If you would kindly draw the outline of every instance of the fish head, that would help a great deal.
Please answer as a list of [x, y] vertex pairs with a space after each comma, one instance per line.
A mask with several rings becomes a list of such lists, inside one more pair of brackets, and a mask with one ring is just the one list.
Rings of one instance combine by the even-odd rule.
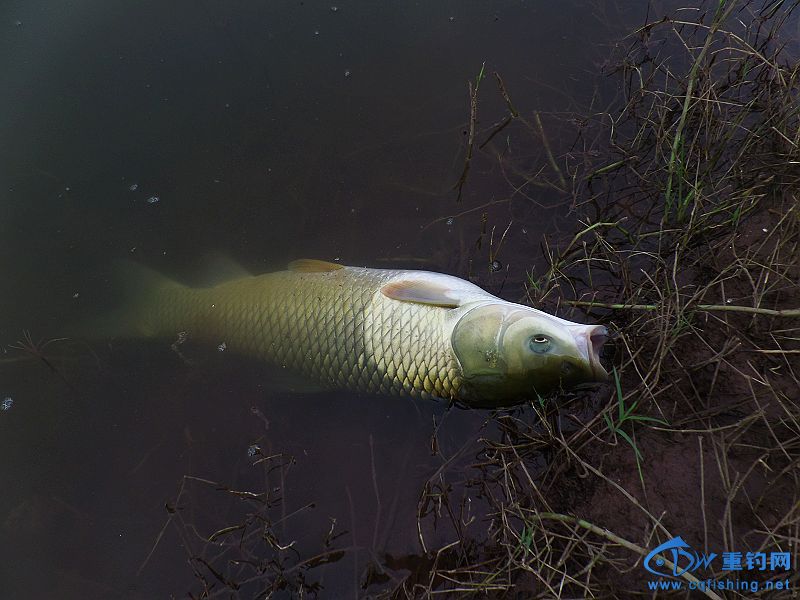
[[570, 322], [522, 305], [498, 301], [479, 305], [467, 310], [455, 324], [452, 335], [452, 345], [462, 370], [463, 388], [460, 394], [469, 405], [499, 406], [518, 403], [537, 396], [546, 396], [560, 389], [568, 389], [580, 384], [608, 379], [608, 374], [600, 363], [599, 352], [607, 337], [607, 329], [601, 325], [584, 325]]

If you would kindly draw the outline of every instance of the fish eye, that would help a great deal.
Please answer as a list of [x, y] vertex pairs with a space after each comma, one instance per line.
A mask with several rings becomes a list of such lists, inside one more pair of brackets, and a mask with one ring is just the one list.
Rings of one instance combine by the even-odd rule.
[[550, 338], [542, 334], [536, 334], [530, 338], [529, 342], [529, 346], [532, 351], [536, 353], [544, 353], [549, 350], [551, 341]]

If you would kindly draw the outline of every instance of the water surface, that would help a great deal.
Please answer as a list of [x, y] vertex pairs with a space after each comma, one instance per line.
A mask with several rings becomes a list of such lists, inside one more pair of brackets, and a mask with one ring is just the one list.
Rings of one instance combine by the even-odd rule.
[[[501, 73], [520, 111], [541, 111], [559, 153], [576, 141], [558, 138], [557, 120], [611, 101], [616, 90], [598, 74], [611, 43], [645, 15], [637, 3], [612, 9], [594, 2], [545, 3], [520, 1], [415, 3], [399, 2], [89, 2], [74, 4], [29, 0], [3, 3], [0, 16], [0, 265], [4, 282], [0, 305], [0, 396], [14, 402], [0, 417], [0, 584], [8, 598], [129, 598], [182, 597], [203, 589], [197, 574], [225, 590], [197, 557], [217, 566], [226, 562], [202, 539], [253, 514], [269, 514], [287, 565], [339, 548], [305, 576], [322, 587], [321, 597], [357, 597], [395, 584], [422, 551], [415, 517], [421, 492], [444, 468], [457, 473], [473, 461], [477, 436], [495, 434], [487, 411], [449, 411], [438, 403], [334, 393], [287, 393], [258, 364], [211, 349], [187, 347], [182, 358], [170, 346], [173, 341], [56, 341], [47, 348], [48, 363], [12, 347], [29, 331], [33, 341], [57, 338], [68, 322], [109, 309], [118, 299], [112, 276], [114, 259], [132, 258], [178, 278], [199, 280], [207, 256], [224, 252], [256, 273], [282, 267], [290, 258], [309, 257], [377, 267], [425, 268], [467, 277], [511, 300], [523, 300], [526, 272], [543, 265], [540, 242], [570, 220], [563, 193], [519, 182], [486, 154], [475, 157], [460, 203], [452, 187], [462, 172], [469, 106], [466, 87], [485, 63], [478, 126], [485, 136], [508, 113], [490, 73]], [[496, 136], [494, 145], [533, 173], [547, 164], [541, 140], [516, 123]], [[223, 484], [236, 491], [269, 492], [270, 508], [184, 475]], [[430, 526], [423, 533], [430, 550], [452, 541], [452, 530]], [[267, 541], [247, 538], [251, 559], [275, 554]]]

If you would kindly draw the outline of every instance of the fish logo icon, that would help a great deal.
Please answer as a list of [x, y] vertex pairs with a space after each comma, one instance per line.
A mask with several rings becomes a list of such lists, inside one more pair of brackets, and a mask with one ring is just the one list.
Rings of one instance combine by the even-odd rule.
[[[715, 553], [700, 555], [693, 551], [688, 543], [678, 536], [659, 545], [646, 556], [643, 563], [644, 568], [654, 575], [669, 577], [679, 577], [685, 573], [694, 571], [701, 567], [707, 568], [715, 557]], [[672, 568], [668, 570], [658, 570], [666, 566], [665, 555], [672, 564]]]

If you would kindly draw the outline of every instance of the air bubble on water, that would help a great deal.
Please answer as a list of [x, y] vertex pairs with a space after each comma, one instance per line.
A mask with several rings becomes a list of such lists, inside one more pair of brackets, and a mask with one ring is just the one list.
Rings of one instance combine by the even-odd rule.
[[5, 411], [6, 411], [10, 410], [14, 403], [14, 400], [9, 396], [10, 397], [5, 397], [1, 403], [0, 404], [0, 410]]
[[445, 222], [447, 226], [452, 226], [454, 223], [454, 218], [452, 217], [448, 217]]
[[139, 186], [138, 185], [137, 183], [132, 183], [128, 188], [129, 191], [133, 192], [137, 190]]
[[352, 72], [348, 69], [344, 71], [344, 77], [350, 77], [351, 73]]
[[320, 34], [319, 30], [315, 30], [314, 33], [315, 36], [318, 36]]
[[156, 196], [151, 196], [147, 198], [146, 202], [150, 204], [155, 204], [159, 202], [160, 201], [160, 197]]
[[66, 188], [65, 186], [65, 191], [69, 192], [70, 190], [71, 192], [71, 189], [68, 185]]
[[227, 348], [227, 346], [226, 342], [223, 342], [217, 346], [217, 350], [220, 352], [224, 352]]
[[258, 444], [253, 444], [248, 447], [247, 452], [248, 457], [253, 457], [259, 454], [261, 454], [261, 448]]
[[450, 22], [454, 22], [455, 21], [455, 17], [454, 16], [450, 16], [449, 19]]
[[14, 23], [14, 24], [16, 27], [20, 27], [24, 24], [19, 20], [15, 20]]
[[497, 272], [501, 270], [502, 268], [502, 264], [501, 262], [497, 260], [493, 260], [490, 264], [490, 270], [493, 272]]
[[73, 299], [75, 299], [79, 298], [79, 292], [75, 292], [72, 296]]
[[337, 12], [339, 10], [338, 7], [339, 6], [331, 6], [330, 8], [331, 12]]

